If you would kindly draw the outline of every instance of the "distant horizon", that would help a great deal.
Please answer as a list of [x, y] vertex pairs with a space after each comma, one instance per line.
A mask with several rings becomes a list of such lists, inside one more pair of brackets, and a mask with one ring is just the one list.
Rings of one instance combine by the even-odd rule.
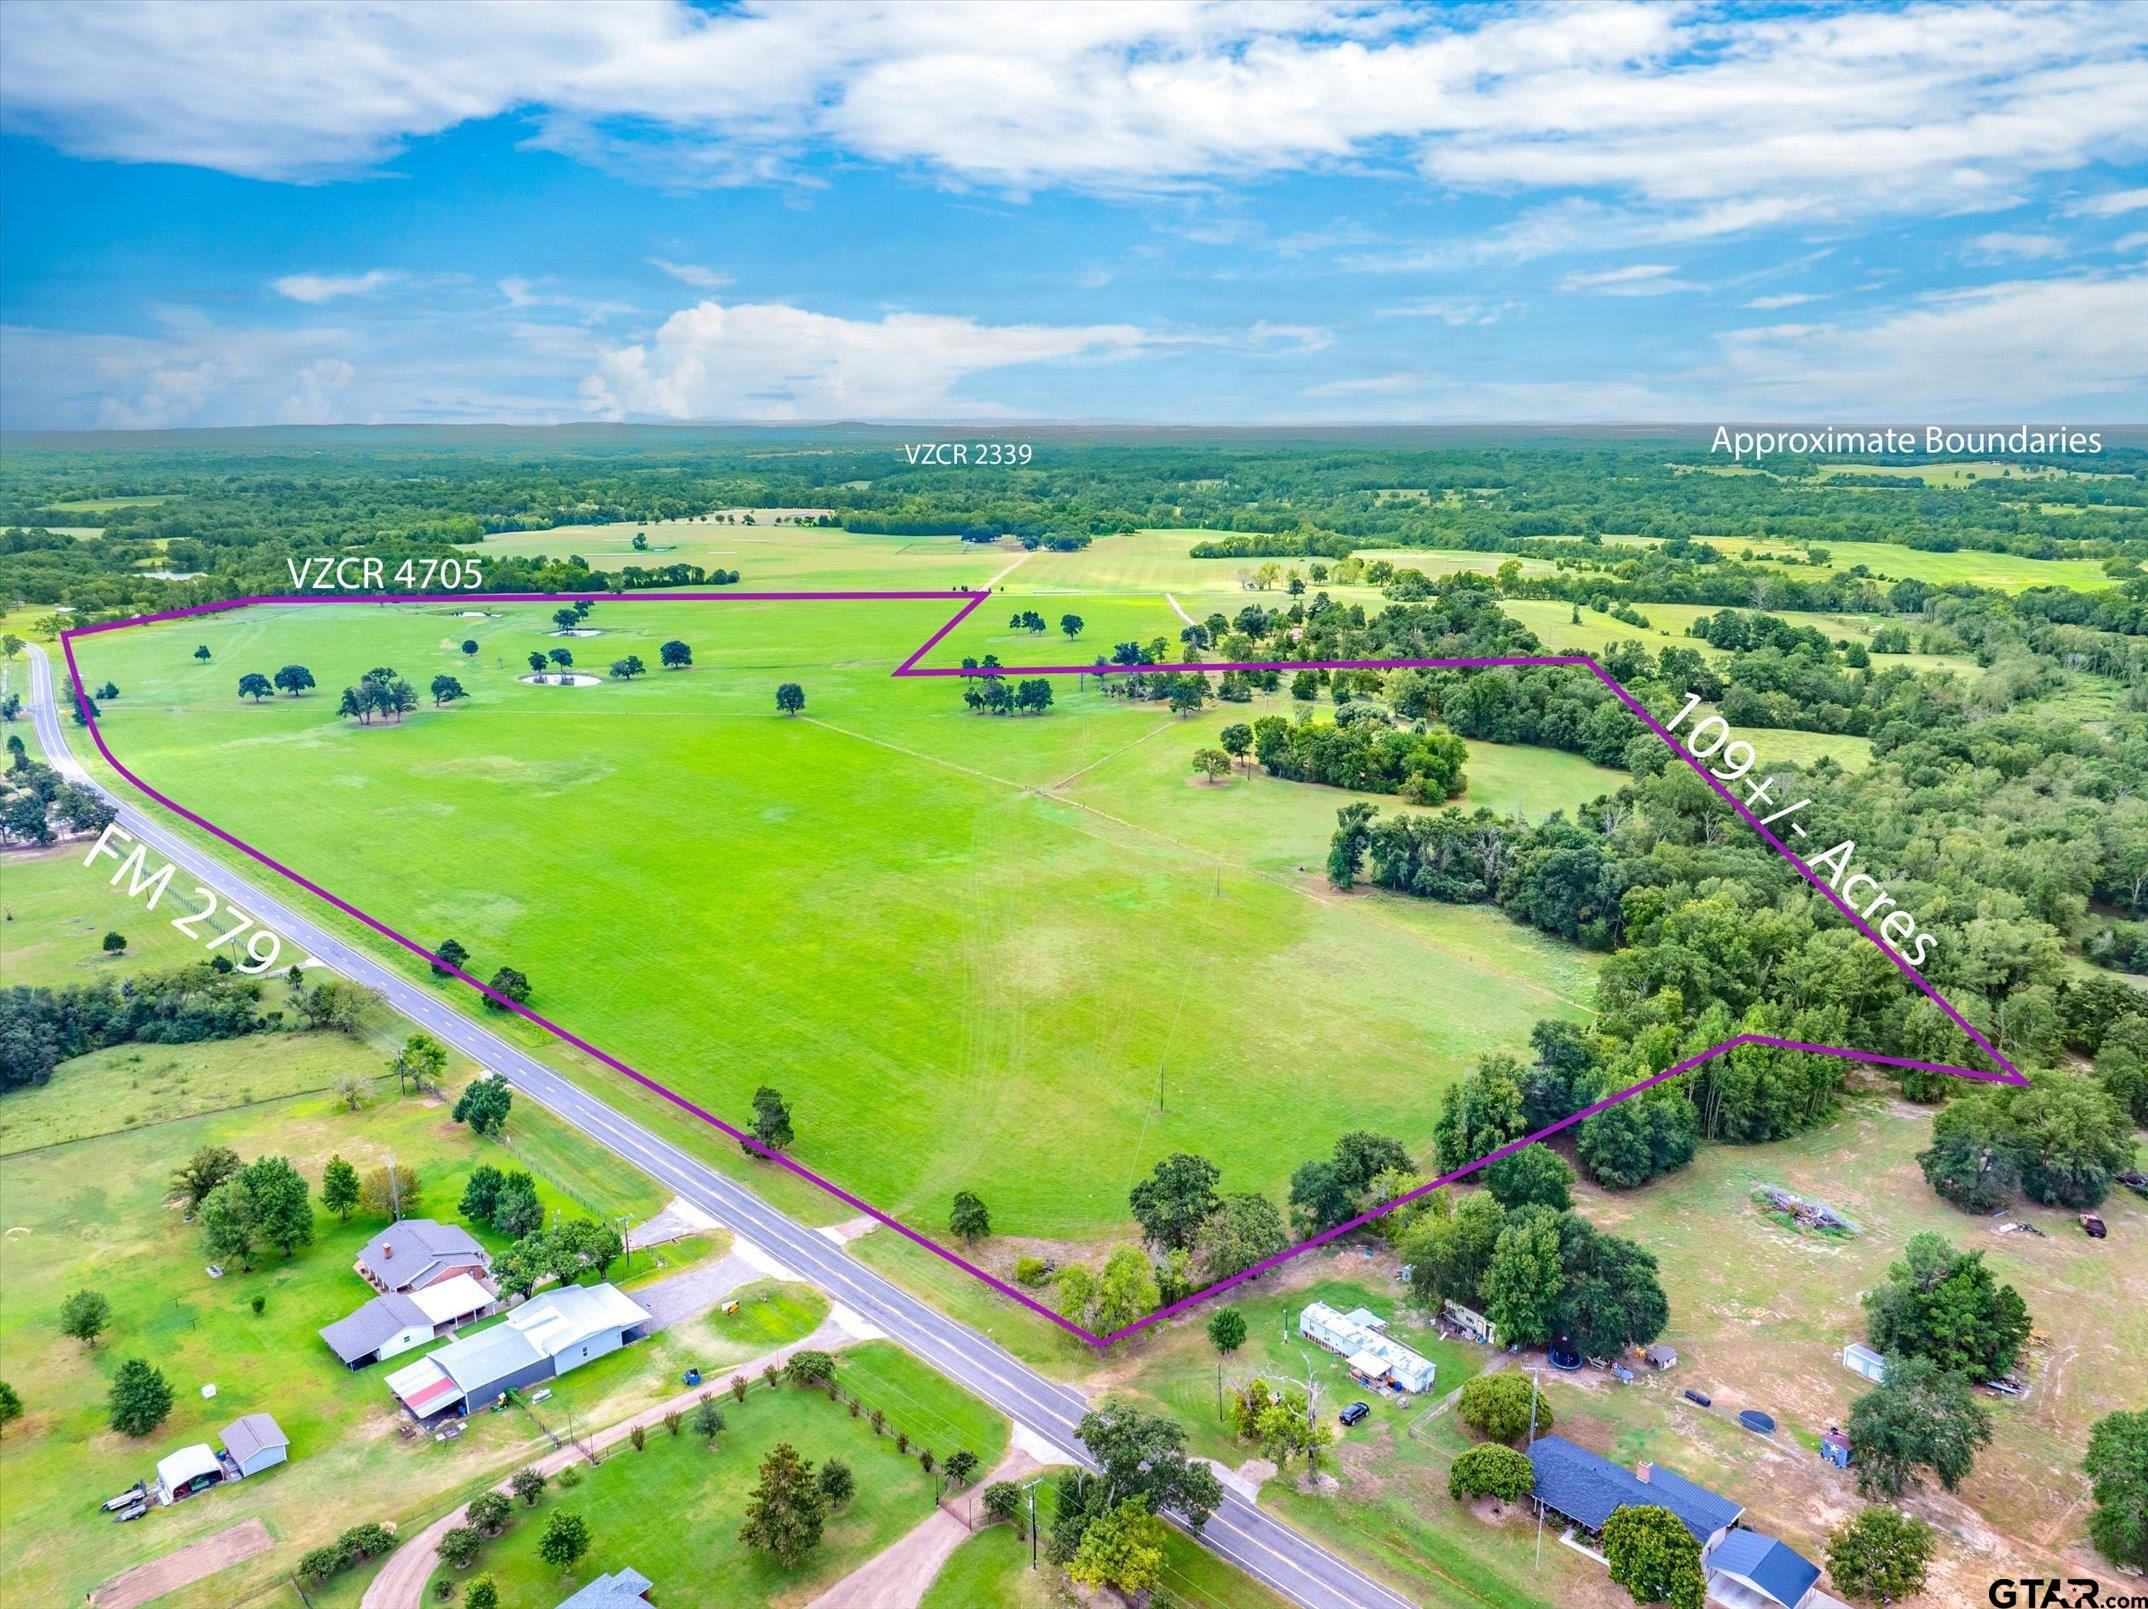
[[[1848, 418], [1821, 420], [1753, 416], [1700, 420], [1564, 420], [1490, 419], [1471, 421], [1405, 422], [1383, 420], [1240, 422], [1216, 420], [1155, 421], [1069, 418], [950, 420], [830, 419], [790, 421], [742, 419], [679, 420], [469, 421], [386, 420], [280, 424], [67, 429], [0, 427], [0, 442], [151, 441], [167, 438], [303, 437], [361, 433], [619, 435], [642, 433], [834, 434], [843, 432], [896, 436], [912, 432], [919, 440], [1002, 440], [1059, 435], [1157, 437], [1194, 434], [1252, 438], [1279, 436], [1424, 438], [1507, 434], [1561, 437], [1618, 436], [1641, 440], [1740, 430], [1877, 429], [1887, 421]], [[2148, 446], [2148, 419], [2120, 420], [2070, 417], [2040, 421], [2021, 418], [1920, 418], [1908, 423], [1971, 431], [2048, 430], [2063, 426], [2097, 430], [2111, 444], [2138, 436]], [[1978, 457], [1990, 454], [1928, 454], [1921, 452], [1896, 454], [1801, 454], [1816, 457]], [[2085, 454], [2032, 453], [2036, 458]]]

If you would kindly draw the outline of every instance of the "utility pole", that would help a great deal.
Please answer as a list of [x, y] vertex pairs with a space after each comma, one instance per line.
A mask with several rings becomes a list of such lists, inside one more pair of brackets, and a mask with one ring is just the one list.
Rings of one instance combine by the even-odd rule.
[[[1528, 1445], [1532, 1445], [1537, 1436], [1538, 1372], [1532, 1369], [1530, 1373], [1532, 1392]], [[1543, 1522], [1543, 1504], [1540, 1499], [1537, 1503], [1537, 1520], [1533, 1569], [1540, 1569]]]
[[1045, 1477], [1041, 1475], [1026, 1483], [1023, 1489], [1028, 1499], [1030, 1536], [1032, 1549], [1032, 1557], [1031, 1568], [1034, 1573], [1038, 1568], [1038, 1535], [1035, 1490]]

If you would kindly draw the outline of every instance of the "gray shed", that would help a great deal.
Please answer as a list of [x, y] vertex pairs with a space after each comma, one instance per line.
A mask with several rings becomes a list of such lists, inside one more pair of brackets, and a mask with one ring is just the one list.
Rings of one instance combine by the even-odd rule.
[[222, 1436], [224, 1454], [236, 1467], [240, 1478], [252, 1476], [287, 1460], [289, 1440], [272, 1417], [263, 1411], [242, 1416], [224, 1429]]

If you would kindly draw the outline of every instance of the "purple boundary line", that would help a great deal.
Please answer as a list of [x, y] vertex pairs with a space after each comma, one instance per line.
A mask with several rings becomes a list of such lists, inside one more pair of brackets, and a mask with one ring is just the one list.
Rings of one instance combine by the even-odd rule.
[[[169, 810], [549, 1033], [894, 1231], [1096, 1348], [1103, 1349], [1615, 1105], [1743, 1045], [1760, 1045], [2021, 1086], [2028, 1081], [1828, 885], [1745, 807], [1623, 687], [1586, 654], [1399, 660], [1207, 662], [1201, 672], [1325, 669], [1478, 668], [1584, 665], [1926, 995], [2004, 1070], [1993, 1072], [1746, 1033], [1716, 1045], [1381, 1205], [1107, 1334], [1097, 1335], [796, 1161], [764, 1147], [750, 1135], [577, 1035], [450, 964], [391, 927], [160, 792], [133, 773], [112, 753], [84, 697], [72, 641], [78, 637], [265, 604], [408, 604], [680, 601], [963, 601], [958, 611], [890, 674], [899, 678], [965, 677], [976, 673], [959, 667], [919, 667], [919, 662], [992, 595], [988, 592], [848, 590], [763, 592], [495, 593], [251, 596], [61, 630], [60, 644], [78, 700], [77, 712], [102, 758], [131, 785]], [[1090, 665], [996, 666], [1001, 675], [1129, 674], [1142, 667]]]

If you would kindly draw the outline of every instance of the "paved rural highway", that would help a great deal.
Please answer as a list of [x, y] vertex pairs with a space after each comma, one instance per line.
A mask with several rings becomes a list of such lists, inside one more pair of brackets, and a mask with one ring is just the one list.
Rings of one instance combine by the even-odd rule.
[[[122, 827], [210, 888], [348, 978], [376, 990], [406, 1016], [660, 1182], [699, 1206], [1006, 1415], [1041, 1435], [1071, 1462], [1088, 1462], [1074, 1431], [1088, 1405], [1081, 1393], [1047, 1378], [966, 1325], [958, 1323], [851, 1257], [827, 1237], [793, 1221], [676, 1145], [664, 1140], [476, 1021], [447, 1007], [432, 988], [405, 978], [377, 958], [231, 870], [125, 793], [106, 788], [75, 760], [55, 704], [51, 661], [33, 645], [30, 701], [36, 733], [50, 763], [71, 780], [89, 783], [114, 800]], [[1290, 1601], [1310, 1609], [1410, 1609], [1410, 1602], [1229, 1489], [1200, 1536], [1205, 1545]]]

